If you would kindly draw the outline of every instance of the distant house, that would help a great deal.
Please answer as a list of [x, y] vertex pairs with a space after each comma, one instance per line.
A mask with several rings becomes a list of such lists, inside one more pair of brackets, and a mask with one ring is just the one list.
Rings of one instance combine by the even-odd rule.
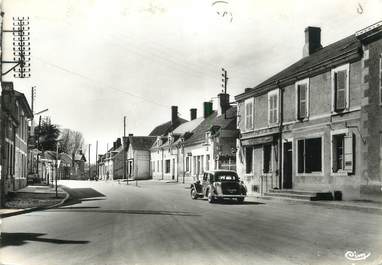
[[228, 169], [235, 170], [236, 166], [235, 156], [236, 146], [236, 139], [238, 135], [238, 131], [236, 128], [236, 107], [230, 105], [229, 100], [229, 95], [223, 93], [218, 95], [218, 103], [216, 107], [217, 111], [213, 111], [213, 102], [204, 102], [203, 107], [203, 117], [196, 118], [196, 109], [191, 109], [191, 121], [184, 123], [176, 128], [165, 136], [161, 136], [157, 138], [151, 149], [151, 159], [152, 175], [154, 179], [171, 180], [186, 182], [191, 182], [198, 179], [202, 175], [205, 170], [222, 169]]
[[185, 166], [182, 159], [183, 155], [182, 143], [187, 136], [203, 121], [203, 117], [197, 118], [197, 109], [191, 109], [191, 120], [180, 125], [166, 136], [158, 136], [150, 150], [151, 164], [151, 174], [153, 179], [164, 180], [171, 180], [182, 181], [184, 177]]
[[88, 177], [86, 176], [85, 175], [85, 162], [87, 161], [85, 156], [82, 152], [82, 150], [79, 150], [78, 152], [72, 155], [72, 178], [77, 179], [85, 179]]
[[156, 136], [136, 136], [130, 135], [128, 138], [127, 164], [127, 172], [128, 178], [137, 179], [148, 179], [151, 177], [150, 160], [150, 149], [156, 139]]
[[218, 95], [217, 111], [212, 111], [212, 102], [204, 102], [204, 119], [182, 143], [183, 153], [183, 158], [185, 166], [185, 182], [189, 182], [200, 179], [205, 170], [223, 169], [236, 170], [236, 139], [238, 136], [238, 131], [236, 128], [237, 114], [237, 110], [236, 106], [231, 106], [229, 100], [229, 95], [222, 93]]

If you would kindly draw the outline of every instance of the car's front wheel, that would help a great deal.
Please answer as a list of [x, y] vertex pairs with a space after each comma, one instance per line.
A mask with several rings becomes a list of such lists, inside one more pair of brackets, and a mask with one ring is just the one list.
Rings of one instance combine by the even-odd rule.
[[192, 199], [195, 200], [198, 198], [198, 195], [195, 189], [196, 188], [191, 188], [190, 194]]
[[215, 198], [212, 193], [210, 189], [208, 192], [208, 202], [210, 203], [214, 203], [215, 202]]
[[238, 203], [243, 203], [244, 201], [244, 197], [241, 197], [237, 198]]

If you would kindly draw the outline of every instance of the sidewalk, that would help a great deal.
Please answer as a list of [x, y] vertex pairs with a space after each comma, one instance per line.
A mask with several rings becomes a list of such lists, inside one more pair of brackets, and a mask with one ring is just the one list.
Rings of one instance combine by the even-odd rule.
[[5, 208], [0, 209], [0, 217], [2, 218], [33, 211], [45, 209], [54, 207], [58, 206], [62, 204], [69, 198], [69, 194], [62, 189], [63, 188], [57, 187], [58, 195], [56, 199], [55, 187], [41, 185], [39, 186], [28, 186], [22, 189], [16, 191], [9, 194], [6, 202], [5, 203]]
[[246, 199], [248, 201], [271, 201], [276, 203], [295, 204], [305, 204], [315, 206], [322, 206], [328, 208], [335, 208], [349, 210], [353, 210], [361, 212], [371, 213], [378, 214], [382, 215], [382, 203], [373, 201], [361, 201], [363, 200], [355, 201], [308, 201], [296, 199], [284, 198], [274, 198], [254, 196], [247, 196]]

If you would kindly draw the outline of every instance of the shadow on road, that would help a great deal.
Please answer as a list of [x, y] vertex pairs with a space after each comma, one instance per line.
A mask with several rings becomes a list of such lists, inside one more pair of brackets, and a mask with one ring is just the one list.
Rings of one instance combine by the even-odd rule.
[[[225, 199], [226, 200], [222, 200], [214, 202], [214, 204], [227, 205], [238, 205], [236, 206], [245, 205], [264, 205], [266, 204], [262, 202], [246, 201], [240, 203], [235, 200]], [[201, 200], [207, 201], [207, 199], [205, 198]]]
[[66, 202], [65, 202], [64, 206], [78, 204], [84, 201], [103, 200], [107, 197], [103, 194], [92, 188], [70, 188], [65, 186], [61, 186], [65, 191], [69, 193], [70, 197], [68, 201]]
[[40, 237], [45, 235], [47, 234], [39, 233], [8, 233], [4, 232], [2, 233], [1, 234], [1, 247], [12, 246], [19, 246], [27, 243], [30, 241], [43, 242], [47, 243], [60, 244], [86, 244], [90, 242], [91, 241], [75, 240], [68, 240], [58, 239], [46, 238]]
[[198, 217], [202, 215], [200, 215], [189, 212], [171, 211], [166, 211], [144, 210], [121, 210], [93, 209], [87, 209], [87, 207], [60, 207], [62, 208], [51, 209], [48, 211], [53, 212], [74, 212], [95, 213], [117, 214], [123, 214], [144, 215], [164, 215], [179, 216]]

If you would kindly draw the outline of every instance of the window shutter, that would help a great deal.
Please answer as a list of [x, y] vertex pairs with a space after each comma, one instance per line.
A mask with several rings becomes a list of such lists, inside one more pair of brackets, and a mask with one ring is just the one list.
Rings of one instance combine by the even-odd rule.
[[353, 134], [349, 134], [344, 137], [344, 170], [348, 172], [349, 173], [353, 173], [354, 171], [354, 136]]
[[303, 85], [298, 85], [298, 117], [299, 119], [303, 119], [306, 118], [307, 110], [307, 85], [305, 84]]
[[336, 73], [335, 72], [334, 78], [335, 76], [335, 90], [336, 88], [335, 94], [336, 98], [335, 103], [336, 104], [335, 109], [336, 111], [345, 109], [346, 105], [346, 82], [347, 76], [346, 71], [340, 71]]

